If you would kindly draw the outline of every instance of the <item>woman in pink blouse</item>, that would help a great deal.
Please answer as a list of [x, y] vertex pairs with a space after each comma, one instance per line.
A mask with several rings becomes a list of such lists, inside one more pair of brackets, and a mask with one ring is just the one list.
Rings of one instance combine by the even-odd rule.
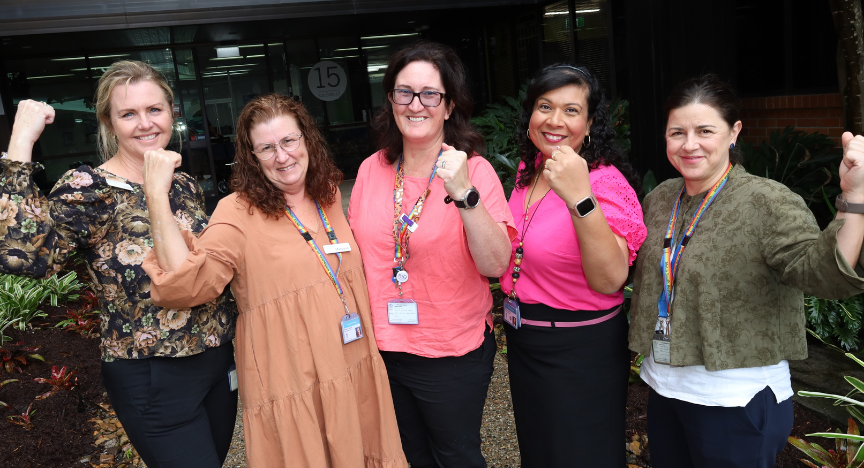
[[628, 371], [627, 320], [621, 309], [628, 269], [647, 234], [636, 192], [640, 188], [637, 175], [614, 144], [614, 132], [609, 125], [608, 103], [596, 77], [585, 68], [559, 64], [544, 68], [530, 83], [516, 130], [521, 159], [516, 186], [509, 201], [519, 235], [512, 241], [513, 254], [507, 273], [501, 277], [502, 290], [506, 293], [505, 316], [512, 399], [523, 468], [550, 468], [574, 466], [580, 454], [591, 453], [591, 467], [621, 467], [625, 465], [623, 442]]
[[514, 223], [502, 187], [492, 166], [476, 153], [482, 151], [483, 139], [470, 124], [472, 104], [461, 62], [453, 50], [439, 44], [422, 41], [393, 54], [382, 82], [388, 98], [375, 120], [381, 150], [366, 159], [360, 167], [351, 198], [348, 218], [364, 262], [376, 340], [387, 369], [403, 448], [411, 467], [486, 467], [480, 448], [480, 428], [496, 345], [491, 328], [492, 300], [487, 277], [501, 276], [507, 267]]

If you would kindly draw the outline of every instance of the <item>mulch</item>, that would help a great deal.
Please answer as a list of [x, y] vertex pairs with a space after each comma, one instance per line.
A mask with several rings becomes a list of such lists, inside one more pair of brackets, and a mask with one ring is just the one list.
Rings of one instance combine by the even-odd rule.
[[[12, 337], [12, 341], [6, 343], [5, 349], [27, 355], [25, 348], [39, 347], [34, 353], [41, 355], [47, 362], [27, 357], [28, 365], [19, 367], [22, 372], [0, 373], [0, 382], [10, 379], [19, 380], [0, 388], [0, 400], [10, 405], [11, 409], [0, 407], [0, 467], [57, 467], [90, 466], [79, 462], [82, 457], [95, 453], [92, 422], [87, 421], [103, 411], [98, 405], [104, 401], [103, 395], [105, 391], [102, 385], [98, 339], [88, 338], [53, 326], [62, 319], [56, 317], [65, 312], [66, 307], [42, 307], [50, 316], [46, 319], [36, 319], [36, 329], [25, 331], [6, 329], [6, 335]], [[61, 391], [43, 400], [33, 400], [50, 389], [49, 385], [37, 383], [33, 378], [50, 378], [52, 365], [78, 371], [73, 378], [78, 382], [74, 389]], [[8, 416], [22, 413], [32, 404], [32, 426], [30, 430], [7, 422]]]

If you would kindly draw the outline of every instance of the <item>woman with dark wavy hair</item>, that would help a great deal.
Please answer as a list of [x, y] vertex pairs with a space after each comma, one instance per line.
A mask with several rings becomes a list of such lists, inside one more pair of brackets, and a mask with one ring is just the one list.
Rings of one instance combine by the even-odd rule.
[[636, 192], [639, 187], [637, 176], [615, 144], [604, 93], [597, 79], [587, 68], [560, 64], [545, 67], [530, 82], [516, 129], [521, 159], [516, 186], [508, 202], [520, 234], [512, 241], [512, 258], [509, 271], [501, 278], [502, 290], [506, 293], [505, 314], [510, 382], [522, 466], [548, 468], [573, 466], [574, 454], [591, 453], [592, 467], [621, 467], [625, 465], [624, 451], [620, 449], [624, 428], [628, 372], [627, 319], [620, 311], [628, 269], [647, 234]]
[[513, 222], [500, 181], [490, 164], [477, 154], [483, 150], [483, 138], [470, 126], [472, 103], [461, 61], [452, 49], [436, 43], [420, 42], [393, 54], [383, 81], [387, 99], [375, 121], [381, 149], [362, 163], [351, 198], [349, 220], [363, 254], [376, 337], [388, 371], [403, 448], [412, 467], [486, 467], [480, 448], [480, 430], [483, 409], [491, 377], [495, 347], [491, 313], [492, 301], [487, 277], [502, 274], [509, 258], [508, 238]]
[[153, 303], [176, 308], [187, 307], [209, 300], [230, 285], [239, 307], [236, 359], [248, 462], [250, 466], [315, 467], [405, 467], [386, 371], [376, 346], [361, 258], [343, 212], [338, 185], [342, 179], [311, 116], [301, 103], [280, 94], [257, 96], [246, 105], [238, 118], [235, 161], [231, 185], [236, 192], [220, 201], [207, 228], [197, 237], [179, 229], [168, 204], [171, 174], [179, 161], [155, 154], [145, 160], [145, 191], [151, 212], [154, 246], [143, 267], [151, 275]]

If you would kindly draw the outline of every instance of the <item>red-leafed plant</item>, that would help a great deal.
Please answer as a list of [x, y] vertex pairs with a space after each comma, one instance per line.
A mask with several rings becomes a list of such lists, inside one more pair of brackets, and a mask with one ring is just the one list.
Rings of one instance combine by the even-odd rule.
[[0, 348], [0, 363], [2, 363], [2, 367], [0, 367], [0, 375], [4, 372], [9, 373], [16, 371], [19, 373], [23, 372], [21, 367], [29, 364], [27, 358], [38, 360], [45, 362], [45, 360], [41, 355], [34, 353], [40, 349], [39, 347], [27, 347], [13, 350], [9, 350], [4, 348]]
[[19, 415], [7, 416], [7, 421], [13, 424], [21, 426], [28, 431], [33, 428], [32, 420], [32, 416], [35, 412], [35, 410], [31, 410], [33, 405], [32, 402], [24, 412]]
[[99, 311], [94, 309], [98, 304], [98, 298], [93, 292], [88, 290], [81, 295], [84, 299], [83, 303], [79, 309], [75, 310], [67, 309], [63, 319], [56, 326], [65, 330], [75, 332], [82, 336], [89, 338], [96, 338], [99, 334], [99, 328], [100, 324]]
[[[8, 379], [0, 383], [0, 387], [2, 387], [8, 384], [20, 381], [17, 379]], [[10, 405], [2, 401], [0, 401], [0, 406], [4, 407], [8, 409], [11, 409]]]
[[57, 366], [52, 366], [51, 374], [51, 378], [35, 378], [34, 381], [41, 383], [46, 383], [53, 387], [49, 391], [36, 397], [35, 400], [42, 400], [47, 398], [62, 390], [72, 390], [77, 384], [77, 378], [72, 378], [79, 370], [72, 370], [67, 372], [67, 367], [64, 366], [58, 370]]

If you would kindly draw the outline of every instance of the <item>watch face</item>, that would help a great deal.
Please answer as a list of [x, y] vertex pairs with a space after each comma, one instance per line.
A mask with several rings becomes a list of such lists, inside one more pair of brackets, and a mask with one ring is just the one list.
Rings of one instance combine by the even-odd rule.
[[475, 190], [471, 190], [467, 195], [465, 200], [465, 204], [470, 207], [476, 207], [480, 200], [480, 196], [479, 192]]
[[579, 215], [584, 217], [585, 216], [594, 210], [595, 206], [593, 199], [587, 198], [577, 203], [575, 208]]

